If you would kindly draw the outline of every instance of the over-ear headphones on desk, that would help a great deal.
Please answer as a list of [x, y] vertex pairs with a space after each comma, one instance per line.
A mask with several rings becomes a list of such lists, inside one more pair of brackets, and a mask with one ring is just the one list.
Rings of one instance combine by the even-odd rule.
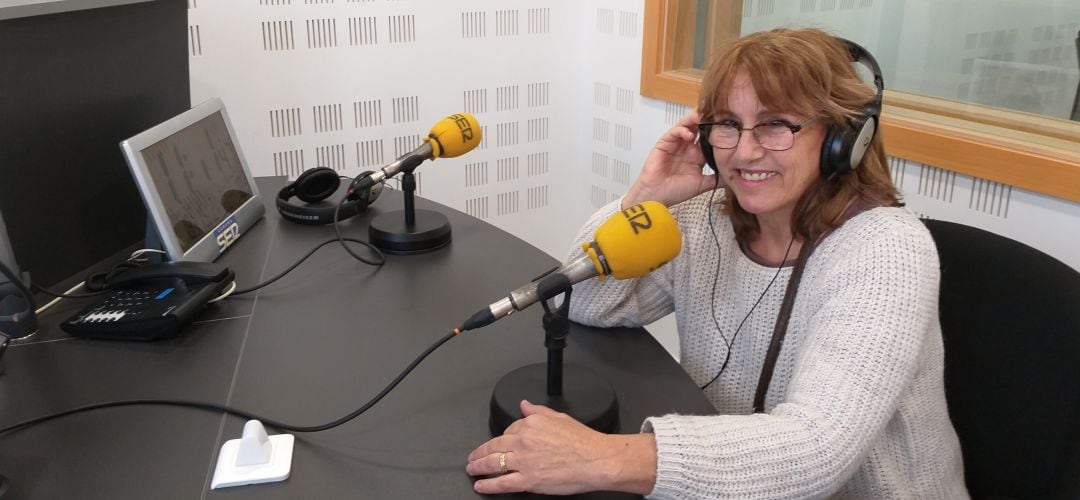
[[[318, 167], [303, 172], [297, 179], [280, 190], [276, 198], [276, 207], [283, 218], [295, 223], [309, 225], [323, 225], [333, 223], [335, 211], [338, 207], [337, 203], [325, 201], [338, 190], [341, 180], [339, 172], [327, 167]], [[341, 208], [339, 220], [343, 220], [363, 212], [370, 204], [376, 200], [381, 192], [383, 184], [378, 183], [370, 188], [360, 192], [359, 196], [354, 200], [347, 201]], [[301, 203], [291, 202], [294, 195]], [[373, 172], [367, 171], [358, 175], [363, 176]]]

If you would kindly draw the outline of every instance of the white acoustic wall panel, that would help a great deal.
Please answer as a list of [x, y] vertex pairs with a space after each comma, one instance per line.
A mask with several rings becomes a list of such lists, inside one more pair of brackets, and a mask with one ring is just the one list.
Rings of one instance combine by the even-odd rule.
[[576, 22], [581, 8], [570, 2], [472, 0], [200, 0], [189, 2], [189, 35], [193, 104], [215, 96], [223, 98], [255, 175], [284, 175], [294, 178], [303, 170], [325, 165], [349, 176], [381, 166], [417, 146], [435, 121], [462, 110], [476, 115], [486, 136], [480, 148], [462, 157], [437, 160], [418, 169], [418, 194], [476, 215], [560, 257], [574, 232], [566, 225], [571, 208], [552, 194], [567, 191], [573, 167], [575, 129], [568, 119], [575, 104], [577, 79], [567, 55], [580, 52]]

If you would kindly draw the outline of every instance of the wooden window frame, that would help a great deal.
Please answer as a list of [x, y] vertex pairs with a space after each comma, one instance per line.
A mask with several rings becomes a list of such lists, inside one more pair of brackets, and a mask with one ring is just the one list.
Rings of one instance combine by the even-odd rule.
[[[887, 137], [886, 150], [888, 155], [1076, 202], [1080, 199], [1080, 125], [1031, 114], [929, 97], [911, 93], [886, 90], [881, 121], [881, 132]], [[678, 0], [645, 0], [641, 86], [642, 96], [695, 107], [703, 71], [689, 68], [693, 50], [691, 37], [676, 37], [676, 26], [685, 26], [696, 14], [693, 6], [684, 5], [680, 11]], [[712, 0], [717, 16], [709, 21], [709, 38], [713, 44], [739, 35], [742, 0]]]

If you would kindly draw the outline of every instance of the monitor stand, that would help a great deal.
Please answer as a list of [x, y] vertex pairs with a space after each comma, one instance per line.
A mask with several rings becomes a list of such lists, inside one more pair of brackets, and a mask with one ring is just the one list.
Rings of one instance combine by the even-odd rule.
[[[143, 248], [165, 251], [163, 241], [149, 213], [148, 212], [146, 220], [144, 243]], [[154, 252], [149, 252], [143, 255], [150, 263], [159, 263], [169, 261], [167, 254], [161, 254]]]

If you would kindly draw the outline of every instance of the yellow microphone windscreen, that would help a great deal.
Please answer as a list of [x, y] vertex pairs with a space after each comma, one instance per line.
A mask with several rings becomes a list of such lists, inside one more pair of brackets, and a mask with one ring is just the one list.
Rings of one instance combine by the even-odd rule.
[[479, 124], [475, 117], [468, 113], [460, 113], [445, 117], [434, 125], [424, 140], [431, 143], [433, 151], [432, 158], [451, 158], [465, 154], [478, 146], [482, 138], [482, 132]]
[[[665, 206], [656, 201], [646, 201], [630, 207], [612, 216], [599, 227], [594, 234], [595, 247], [600, 255], [589, 251], [589, 243], [583, 245], [596, 264], [597, 257], [603, 259], [612, 276], [618, 279], [624, 279], [642, 276], [660, 267], [675, 257], [681, 249], [682, 237], [678, 225]], [[604, 277], [603, 271], [600, 277]]]

